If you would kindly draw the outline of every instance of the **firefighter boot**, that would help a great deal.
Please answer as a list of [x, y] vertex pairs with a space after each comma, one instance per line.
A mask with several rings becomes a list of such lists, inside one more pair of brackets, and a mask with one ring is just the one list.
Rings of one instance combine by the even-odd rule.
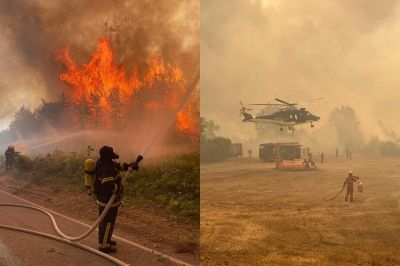
[[101, 252], [109, 254], [109, 253], [113, 253], [117, 252], [117, 249], [114, 247], [99, 247], [99, 251], [101, 251]]

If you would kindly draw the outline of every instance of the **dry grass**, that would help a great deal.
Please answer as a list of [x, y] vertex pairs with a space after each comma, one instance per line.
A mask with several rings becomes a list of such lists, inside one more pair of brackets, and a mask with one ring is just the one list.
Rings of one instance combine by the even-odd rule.
[[[400, 159], [378, 158], [356, 155], [351, 162], [329, 156], [320, 171], [298, 172], [282, 172], [273, 170], [273, 164], [263, 164], [256, 160], [236, 159], [216, 164], [206, 164], [201, 166], [201, 257], [202, 265], [400, 265]], [[336, 194], [341, 186], [349, 169], [362, 178], [364, 185], [364, 193], [355, 193], [355, 203], [344, 203], [344, 194], [331, 201], [323, 200]]]

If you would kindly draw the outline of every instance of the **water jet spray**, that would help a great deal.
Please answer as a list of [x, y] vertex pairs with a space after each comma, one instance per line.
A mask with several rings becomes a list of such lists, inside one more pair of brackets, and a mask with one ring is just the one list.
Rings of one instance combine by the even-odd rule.
[[142, 156], [146, 155], [157, 142], [165, 133], [169, 128], [175, 121], [176, 117], [179, 112], [184, 106], [186, 104], [199, 81], [200, 76], [200, 72], [197, 72], [196, 76], [194, 78], [190, 84], [189, 83], [188, 89], [179, 104], [177, 108], [165, 121], [155, 133], [152, 137], [149, 142], [144, 148], [141, 154]]

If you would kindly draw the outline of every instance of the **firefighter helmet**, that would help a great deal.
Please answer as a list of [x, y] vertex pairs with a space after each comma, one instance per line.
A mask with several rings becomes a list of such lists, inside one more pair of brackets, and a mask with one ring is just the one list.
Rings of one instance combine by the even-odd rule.
[[119, 157], [119, 155], [115, 153], [112, 147], [107, 146], [103, 146], [99, 151], [100, 157], [100, 159], [111, 160], [120, 158]]

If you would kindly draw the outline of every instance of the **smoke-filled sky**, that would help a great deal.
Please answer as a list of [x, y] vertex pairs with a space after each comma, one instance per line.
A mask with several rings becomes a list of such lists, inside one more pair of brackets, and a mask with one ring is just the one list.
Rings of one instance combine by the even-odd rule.
[[123, 64], [128, 70], [132, 68], [133, 64], [138, 64], [139, 72], [146, 67], [147, 60], [154, 54], [158, 54], [167, 62], [178, 65], [183, 69], [186, 79], [190, 81], [196, 73], [199, 63], [199, 3], [195, 0], [144, 1], [140, 0], [58, 0], [54, 1], [40, 0], [1, 0], [0, 5], [0, 102], [0, 129], [7, 127], [16, 110], [23, 105], [28, 106], [32, 110], [40, 103], [42, 98], [49, 100], [59, 97], [66, 85], [60, 82], [58, 76], [63, 69], [62, 63], [55, 61], [55, 53], [59, 49], [69, 45], [75, 60], [79, 63], [86, 62], [91, 54], [95, 49], [97, 40], [102, 37], [107, 36], [111, 37], [118, 63]]
[[383, 1], [345, 0], [306, 1], [302, 0], [239, 0], [225, 1], [203, 0], [201, 6], [201, 110], [202, 116], [216, 121], [220, 128], [219, 134], [239, 140], [248, 139], [256, 135], [253, 124], [243, 124], [239, 115], [239, 100], [249, 103], [254, 102], [272, 102], [274, 98], [280, 98], [295, 102], [321, 97], [325, 99], [323, 104], [308, 106], [311, 112], [322, 117], [320, 124], [326, 123], [330, 112], [339, 105], [349, 105], [355, 109], [366, 137], [373, 134], [382, 135], [376, 121], [380, 120], [387, 126], [400, 131], [400, 111], [398, 107], [400, 99], [400, 1], [388, 0]]

